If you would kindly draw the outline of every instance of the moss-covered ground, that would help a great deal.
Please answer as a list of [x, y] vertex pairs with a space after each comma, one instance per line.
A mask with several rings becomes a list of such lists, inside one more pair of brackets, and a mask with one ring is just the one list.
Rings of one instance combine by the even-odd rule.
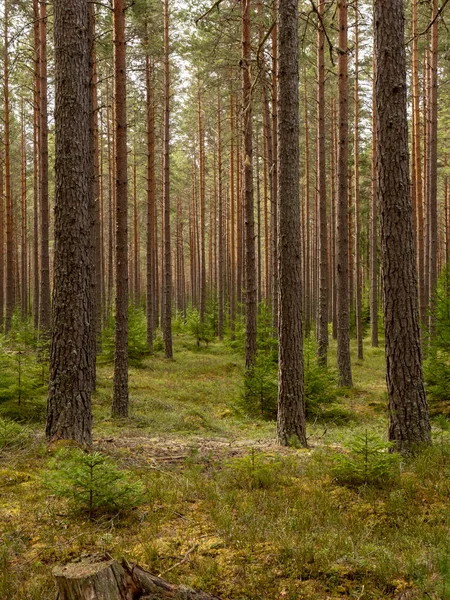
[[[308, 423], [309, 449], [280, 449], [276, 444], [276, 423], [247, 418], [238, 408], [243, 378], [242, 359], [220, 342], [198, 349], [192, 340], [180, 334], [175, 341], [175, 360], [167, 361], [159, 355], [146, 359], [142, 369], [130, 369], [130, 419], [120, 423], [110, 418], [112, 366], [98, 366], [98, 389], [94, 398], [94, 446], [143, 487], [143, 497], [133, 510], [102, 513], [92, 519], [74, 510], [70, 499], [60, 499], [48, 482], [62, 452], [60, 445], [48, 447], [44, 441], [45, 397], [28, 399], [19, 407], [14, 399], [0, 404], [0, 417], [25, 421], [17, 439], [0, 450], [0, 599], [5, 600], [55, 600], [51, 568], [86, 553], [102, 551], [134, 561], [167, 579], [204, 589], [230, 600], [422, 598], [450, 599], [450, 449], [446, 433], [434, 427], [435, 447], [400, 463], [400, 475], [384, 485], [345, 486], [334, 477], [333, 455], [346, 452], [355, 437], [374, 432], [385, 435], [387, 425], [383, 351], [365, 346], [365, 360], [353, 362], [355, 388], [342, 395], [342, 404], [354, 417], [346, 423], [318, 422]], [[332, 347], [329, 364], [336, 363]]]

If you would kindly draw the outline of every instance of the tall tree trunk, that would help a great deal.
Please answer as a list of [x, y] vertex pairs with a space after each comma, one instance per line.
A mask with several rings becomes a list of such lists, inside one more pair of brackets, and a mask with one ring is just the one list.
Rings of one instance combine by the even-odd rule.
[[429, 232], [429, 326], [430, 335], [434, 335], [436, 318], [436, 299], [438, 268], [438, 217], [437, 184], [437, 144], [438, 122], [437, 117], [438, 103], [438, 4], [437, 0], [432, 0], [432, 14], [433, 24], [431, 28], [431, 46], [429, 102], [430, 117], [429, 132], [430, 136], [429, 141], [429, 158], [430, 164], [429, 168], [428, 197]]
[[414, 160], [413, 168], [415, 173], [416, 206], [417, 222], [417, 256], [419, 291], [419, 313], [421, 322], [425, 324], [427, 305], [427, 299], [425, 299], [424, 276], [424, 234], [423, 195], [423, 185], [421, 151], [420, 99], [419, 92], [419, 69], [418, 62], [419, 58], [418, 41], [418, 0], [412, 0], [412, 82], [412, 102], [413, 136]]
[[4, 248], [5, 244], [4, 235], [4, 209], [5, 205], [4, 188], [3, 154], [3, 152], [0, 148], [0, 332], [3, 332], [4, 324], [4, 294], [5, 290], [4, 281]]
[[[39, 307], [40, 285], [39, 246], [39, 194], [40, 184], [39, 180], [40, 174], [40, 65], [40, 39], [39, 4], [39, 0], [33, 0], [34, 36], [34, 104], [33, 127], [33, 264], [33, 320], [36, 331], [39, 326]], [[0, 247], [0, 301], [1, 305], [0, 312], [0, 330], [3, 325], [3, 246]], [[0, 224], [1, 236], [3, 235], [3, 220]]]
[[[95, 308], [95, 326], [93, 330], [93, 350], [94, 354], [101, 351], [102, 311], [102, 257], [100, 207], [100, 184], [99, 161], [99, 143], [98, 100], [97, 96], [98, 88], [96, 45], [96, 19], [95, 4], [91, 2], [89, 6], [90, 64], [90, 99], [91, 107], [90, 126], [91, 130], [90, 139], [90, 144], [92, 156], [92, 195], [93, 243], [93, 255], [94, 259], [92, 275], [93, 279], [92, 284], [94, 288]], [[95, 380], [93, 384], [95, 388]]]
[[404, 9], [403, 0], [375, 0], [374, 7], [376, 70], [375, 84], [377, 125], [377, 162], [378, 194], [381, 222], [381, 238], [386, 358], [386, 373], [389, 401], [389, 439], [395, 443], [395, 448], [402, 452], [412, 452], [416, 446], [431, 443], [431, 431], [422, 372], [417, 285], [410, 191], [406, 90], [406, 64], [404, 34]]
[[218, 157], [217, 161], [218, 175], [218, 336], [220, 340], [223, 338], [224, 316], [225, 259], [224, 228], [223, 191], [222, 156], [222, 115], [220, 91], [219, 90], [217, 104], [217, 124], [218, 128], [217, 139], [217, 149]]
[[318, 313], [318, 324], [317, 328], [318, 336], [317, 356], [319, 366], [327, 366], [328, 338], [328, 248], [326, 178], [325, 118], [325, 63], [324, 46], [325, 38], [323, 21], [325, 4], [323, 0], [319, 0], [318, 9], [319, 16], [317, 46], [318, 52], [318, 147], [318, 190], [319, 212], [319, 290]]
[[114, 80], [115, 88], [114, 93], [116, 140], [115, 165], [116, 213], [116, 263], [115, 334], [114, 373], [112, 412], [113, 417], [124, 418], [128, 416], [128, 209], [127, 186], [127, 118], [126, 95], [126, 60], [125, 37], [125, 0], [114, 0], [113, 16], [114, 24]]
[[234, 151], [234, 108], [233, 95], [230, 90], [230, 177], [230, 253], [231, 257], [230, 274], [230, 327], [231, 339], [235, 340], [235, 313], [236, 291], [236, 255], [235, 232], [235, 202]]
[[247, 368], [251, 368], [255, 364], [256, 352], [257, 319], [255, 238], [254, 215], [253, 164], [252, 129], [252, 106], [250, 70], [251, 66], [251, 37], [250, 16], [251, 0], [243, 0], [242, 5], [242, 88], [243, 96], [242, 117], [244, 150], [243, 185], [244, 210], [245, 218], [245, 296], [246, 318], [246, 344], [245, 363]]
[[11, 181], [10, 131], [9, 83], [9, 33], [8, 29], [9, 21], [9, 4], [10, 0], [6, 0], [4, 8], [4, 144], [5, 166], [5, 197], [6, 219], [6, 305], [5, 328], [6, 334], [10, 329], [15, 303], [14, 272], [14, 249], [13, 208]]
[[352, 378], [350, 348], [350, 316], [349, 277], [349, 256], [348, 252], [349, 244], [348, 175], [348, 7], [347, 0], [338, 0], [338, 24], [339, 34], [338, 43], [340, 51], [338, 62], [339, 90], [339, 109], [338, 116], [339, 124], [338, 169], [337, 224], [336, 269], [337, 299], [337, 352], [339, 375], [339, 382], [341, 386], [352, 387]]
[[150, 351], [153, 351], [153, 343], [155, 319], [155, 262], [156, 258], [155, 237], [155, 126], [154, 103], [152, 80], [153, 69], [150, 65], [150, 60], [147, 49], [146, 60], [146, 93], [147, 115], [147, 127], [146, 131], [147, 137], [147, 244], [146, 251], [147, 259], [146, 282], [146, 306], [147, 328], [147, 344]]
[[55, 282], [53, 300], [52, 337], [50, 363], [50, 377], [46, 434], [48, 440], [72, 439], [83, 445], [91, 445], [92, 412], [91, 407], [92, 374], [96, 363], [92, 361], [91, 340], [94, 323], [94, 298], [92, 284], [93, 257], [92, 252], [92, 154], [88, 152], [90, 127], [89, 70], [89, 45], [88, 4], [86, 0], [54, 0], [55, 69], [55, 128], [56, 132], [55, 193]]
[[357, 345], [357, 356], [359, 360], [363, 360], [363, 343], [362, 320], [362, 282], [360, 250], [361, 226], [360, 203], [359, 174], [359, 112], [360, 108], [359, 91], [359, 25], [358, 0], [354, 0], [355, 28], [354, 50], [355, 58], [354, 105], [354, 184], [355, 206], [355, 282], [356, 286], [355, 303], [356, 309], [355, 313]]
[[298, 0], [279, 0], [279, 30], [278, 34], [279, 80], [278, 161], [279, 172], [278, 183], [279, 219], [278, 228], [279, 284], [279, 368], [278, 417], [277, 430], [279, 443], [285, 446], [296, 442], [306, 446], [306, 434], [304, 401], [302, 320], [301, 309], [300, 209], [299, 186], [299, 99], [298, 28]]
[[310, 210], [310, 170], [309, 147], [309, 129], [308, 118], [307, 95], [306, 86], [305, 84], [304, 95], [304, 121], [305, 149], [304, 153], [305, 157], [305, 249], [306, 253], [304, 261], [305, 268], [304, 279], [304, 301], [303, 306], [305, 330], [305, 337], [309, 339], [311, 328], [311, 276], [312, 270], [311, 243]]
[[47, 7], [46, 2], [40, 2], [40, 9], [40, 177], [40, 230], [41, 235], [40, 256], [41, 276], [40, 280], [39, 321], [39, 327], [45, 336], [50, 330], [50, 313], [51, 309], [50, 288], [49, 232], [49, 188], [48, 173], [49, 169], [48, 146], [48, 106], [47, 83]]
[[28, 252], [27, 219], [27, 170], [26, 166], [27, 162], [26, 149], [25, 119], [24, 115], [23, 104], [22, 107], [21, 142], [21, 193], [21, 316], [24, 320], [28, 314]]
[[278, 331], [278, 258], [277, 254], [278, 250], [278, 235], [277, 231], [278, 223], [278, 218], [277, 214], [278, 204], [277, 196], [278, 192], [278, 138], [277, 134], [278, 128], [278, 91], [277, 87], [278, 69], [278, 58], [277, 54], [278, 50], [277, 0], [272, 0], [272, 19], [274, 24], [272, 34], [272, 156], [273, 162], [271, 166], [272, 176], [271, 202], [272, 212], [272, 301], [273, 329], [274, 333]]
[[205, 249], [206, 227], [206, 214], [205, 201], [206, 203], [205, 164], [204, 135], [203, 126], [203, 118], [201, 106], [200, 85], [198, 81], [198, 136], [199, 158], [199, 181], [200, 203], [200, 262], [200, 321], [204, 322], [206, 311], [206, 292], [207, 288], [206, 275], [206, 253]]
[[165, 358], [173, 358], [172, 339], [172, 282], [171, 259], [171, 239], [170, 216], [170, 134], [169, 126], [170, 112], [170, 76], [169, 53], [169, 9], [168, 0], [164, 0], [164, 116], [163, 151], [164, 155], [163, 162], [163, 192], [164, 214], [164, 256], [163, 279], [164, 310], [163, 317], [163, 333], [165, 348]]
[[370, 217], [370, 311], [371, 333], [371, 343], [372, 347], [378, 347], [379, 343], [378, 334], [378, 258], [377, 225], [378, 214], [377, 205], [377, 191], [376, 168], [376, 104], [374, 84], [375, 82], [375, 56], [373, 59], [373, 81], [372, 108], [372, 141], [371, 156], [372, 160], [371, 171], [371, 194]]

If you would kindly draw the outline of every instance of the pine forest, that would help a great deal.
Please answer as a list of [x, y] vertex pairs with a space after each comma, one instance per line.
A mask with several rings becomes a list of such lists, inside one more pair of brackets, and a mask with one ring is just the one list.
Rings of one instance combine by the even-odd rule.
[[450, 600], [450, 8], [441, 0], [0, 0], [0, 600], [374, 600]]

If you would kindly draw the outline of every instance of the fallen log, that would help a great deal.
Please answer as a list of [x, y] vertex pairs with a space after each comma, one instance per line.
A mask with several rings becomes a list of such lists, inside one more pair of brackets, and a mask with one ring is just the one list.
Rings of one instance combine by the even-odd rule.
[[155, 576], [136, 564], [131, 564], [124, 560], [120, 563], [107, 555], [93, 555], [68, 564], [54, 568], [53, 573], [58, 591], [57, 600], [204, 600], [221, 600], [207, 593], [184, 586], [173, 585], [161, 578]]

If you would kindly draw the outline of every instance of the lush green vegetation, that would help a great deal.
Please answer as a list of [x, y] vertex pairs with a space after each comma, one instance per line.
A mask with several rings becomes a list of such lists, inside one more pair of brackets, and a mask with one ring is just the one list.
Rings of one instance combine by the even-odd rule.
[[[41, 390], [18, 401], [17, 394], [2, 398], [0, 405], [0, 598], [19, 600], [54, 600], [51, 567], [87, 552], [102, 550], [137, 561], [168, 579], [191, 584], [230, 599], [288, 598], [450, 598], [450, 553], [449, 542], [450, 438], [445, 418], [434, 423], [435, 446], [415, 458], [391, 460], [386, 451], [386, 403], [383, 350], [365, 347], [365, 362], [354, 361], [355, 389], [336, 391], [328, 406], [338, 407], [337, 417], [311, 415], [308, 425], [309, 450], [276, 447], [274, 421], [242, 409], [246, 391], [241, 357], [228, 344], [210, 340], [197, 346], [198, 332], [180, 322], [177, 327], [175, 361], [165, 361], [160, 353], [139, 358], [139, 366], [130, 369], [131, 419], [121, 423], [110, 418], [112, 368], [106, 356], [99, 366], [98, 389], [94, 399], [94, 454], [90, 456], [62, 442], [48, 448], [43, 437], [45, 397]], [[94, 468], [98, 474], [94, 487], [88, 473]], [[94, 489], [93, 504], [86, 502], [90, 488]], [[36, 367], [41, 359], [34, 353]], [[332, 347], [330, 365], [335, 360]]]

